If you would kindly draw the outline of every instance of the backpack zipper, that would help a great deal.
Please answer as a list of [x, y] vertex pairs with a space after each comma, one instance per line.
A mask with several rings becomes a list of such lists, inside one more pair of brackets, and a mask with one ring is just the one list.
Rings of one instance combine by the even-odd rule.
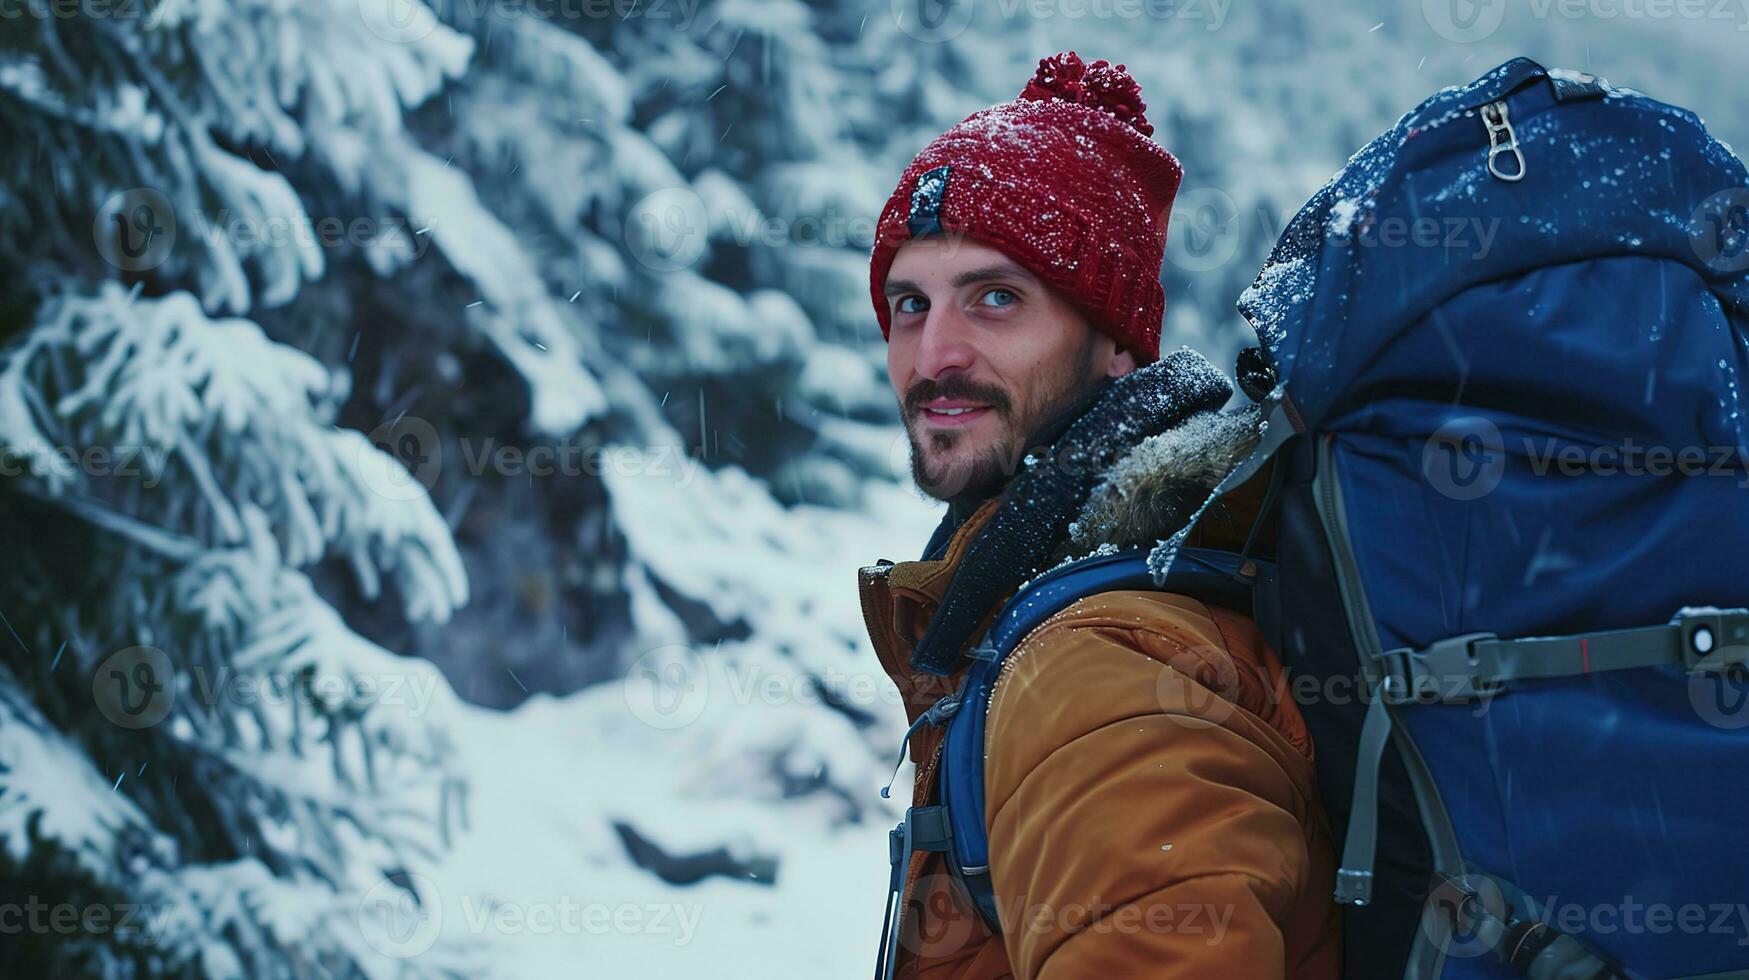
[[[1510, 121], [1508, 103], [1503, 99], [1481, 106], [1481, 117], [1486, 129], [1489, 141], [1487, 160], [1488, 171], [1496, 178], [1508, 182], [1516, 182], [1523, 179], [1526, 173], [1526, 163]], [[1515, 171], [1509, 173], [1499, 168], [1498, 159], [1504, 153], [1510, 153], [1516, 161]]]

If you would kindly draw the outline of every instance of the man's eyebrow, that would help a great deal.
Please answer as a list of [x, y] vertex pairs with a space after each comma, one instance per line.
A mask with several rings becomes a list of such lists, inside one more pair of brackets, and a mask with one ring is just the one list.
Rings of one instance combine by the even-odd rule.
[[1030, 280], [1035, 278], [1022, 267], [1012, 262], [1000, 262], [964, 271], [957, 274], [951, 279], [951, 284], [956, 287], [962, 287], [980, 281], [996, 278], [1019, 278]]
[[[1012, 262], [1002, 262], [963, 271], [954, 275], [950, 281], [951, 286], [958, 288], [977, 282], [990, 279], [1009, 277], [1033, 280], [1033, 276], [1022, 267]], [[898, 279], [888, 279], [883, 288], [884, 295], [892, 296], [904, 293], [923, 292], [922, 288], [910, 280]]]

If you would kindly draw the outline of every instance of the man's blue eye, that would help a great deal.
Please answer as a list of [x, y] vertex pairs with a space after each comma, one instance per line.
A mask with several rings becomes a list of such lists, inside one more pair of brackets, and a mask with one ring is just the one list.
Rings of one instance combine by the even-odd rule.
[[919, 296], [904, 296], [899, 299], [896, 305], [897, 312], [904, 313], [917, 313], [924, 312], [927, 308], [927, 301]]
[[999, 306], [1007, 306], [1017, 301], [1017, 296], [1010, 290], [998, 288], [990, 290], [983, 294], [982, 300], [986, 305]]

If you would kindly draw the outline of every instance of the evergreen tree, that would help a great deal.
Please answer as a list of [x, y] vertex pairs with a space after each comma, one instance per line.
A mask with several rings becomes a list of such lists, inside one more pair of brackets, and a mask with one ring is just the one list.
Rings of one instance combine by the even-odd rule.
[[[306, 571], [323, 560], [346, 565], [362, 597], [393, 593], [407, 618], [443, 622], [467, 597], [467, 580], [445, 523], [398, 462], [334, 420], [349, 376], [271, 338], [241, 313], [288, 303], [330, 264], [297, 184], [358, 199], [406, 200], [404, 178], [440, 168], [411, 152], [400, 115], [465, 67], [471, 43], [441, 28], [412, 44], [387, 41], [361, 18], [293, 4], [164, 3], [134, 18], [96, 7], [72, 17], [41, 4], [4, 26], [0, 226], [14, 336], [0, 358], [0, 439], [6, 463], [0, 516], [8, 559], [0, 587], [8, 634], [0, 692], [0, 874], [50, 901], [111, 912], [112, 928], [26, 929], [5, 958], [9, 974], [384, 975], [405, 967], [368, 896], [385, 881], [417, 897], [416, 870], [434, 860], [464, 814], [461, 779], [447, 768], [446, 725], [454, 699], [431, 665], [396, 657], [353, 632], [316, 589]], [[412, 241], [382, 238], [363, 251], [376, 271], [390, 272], [412, 256]], [[416, 960], [417, 973], [453, 974], [455, 961], [441, 952]], [[145, 910], [123, 926], [122, 909]]]

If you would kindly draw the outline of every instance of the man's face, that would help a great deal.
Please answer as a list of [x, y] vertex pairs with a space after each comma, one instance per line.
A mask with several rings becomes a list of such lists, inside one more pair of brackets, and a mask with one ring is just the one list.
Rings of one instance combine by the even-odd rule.
[[1083, 395], [1105, 377], [1122, 375], [1136, 368], [1133, 356], [1089, 324], [1069, 303], [998, 249], [967, 240], [932, 236], [907, 243], [897, 252], [884, 288], [891, 316], [887, 366], [911, 444], [913, 475], [922, 491], [939, 500], [975, 502], [997, 494], [1014, 472], [1028, 439], [1044, 421]]

